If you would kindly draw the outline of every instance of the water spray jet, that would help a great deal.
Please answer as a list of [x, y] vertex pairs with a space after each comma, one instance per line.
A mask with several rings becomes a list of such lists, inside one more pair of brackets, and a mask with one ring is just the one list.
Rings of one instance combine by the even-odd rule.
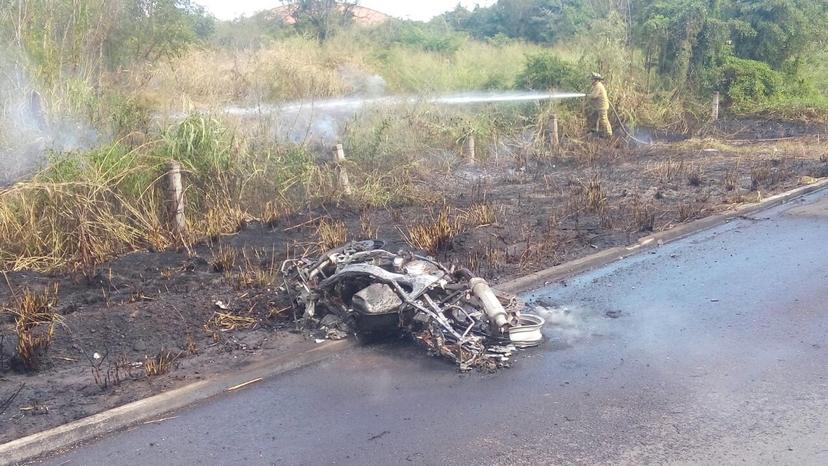
[[331, 111], [357, 111], [365, 107], [423, 103], [445, 105], [467, 105], [489, 103], [506, 103], [572, 99], [585, 97], [584, 93], [552, 93], [530, 92], [501, 92], [499, 93], [461, 93], [430, 97], [400, 96], [372, 97], [368, 98], [360, 97], [351, 97], [323, 100], [306, 100], [277, 105], [270, 105], [251, 107], [230, 106], [225, 108], [225, 112], [229, 115], [238, 116], [255, 116], [298, 112]]
[[[277, 120], [290, 123], [279, 131], [282, 137], [297, 142], [309, 140], [317, 140], [327, 143], [334, 143], [339, 136], [341, 123], [366, 108], [424, 104], [447, 106], [519, 103], [569, 99], [586, 97], [584, 93], [554, 92], [532, 92], [511, 91], [507, 92], [475, 92], [430, 96], [347, 97], [321, 100], [308, 100], [250, 107], [230, 106], [223, 109], [228, 116], [243, 118], [252, 118], [271, 117]], [[182, 119], [185, 115], [176, 115]]]

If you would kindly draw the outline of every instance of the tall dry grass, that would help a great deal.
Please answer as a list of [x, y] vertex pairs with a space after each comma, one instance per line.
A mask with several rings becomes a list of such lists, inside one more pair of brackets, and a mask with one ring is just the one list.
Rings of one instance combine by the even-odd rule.
[[343, 75], [343, 70], [354, 70], [369, 73], [365, 68], [363, 58], [368, 52], [354, 48], [339, 51], [334, 44], [321, 45], [315, 41], [301, 37], [291, 37], [272, 43], [266, 48], [239, 50], [215, 48], [196, 48], [180, 58], [159, 64], [145, 72], [147, 84], [143, 91], [155, 101], [172, 103], [173, 108], [187, 110], [193, 107], [208, 107], [232, 103], [245, 104], [336, 96], [354, 91]]
[[[235, 232], [252, 220], [271, 222], [284, 215], [320, 204], [346, 202], [358, 208], [391, 206], [416, 203], [433, 204], [439, 201], [432, 190], [420, 189], [419, 184], [441, 170], [440, 153], [460, 153], [455, 134], [461, 134], [468, 118], [428, 109], [408, 112], [389, 109], [353, 121], [344, 137], [349, 153], [348, 167], [355, 192], [349, 197], [338, 192], [326, 150], [318, 152], [308, 145], [281, 143], [257, 139], [215, 116], [195, 114], [162, 132], [156, 139], [134, 147], [119, 142], [93, 151], [53, 155], [47, 167], [28, 181], [0, 190], [0, 267], [6, 270], [66, 270], [94, 276], [100, 263], [127, 252], [143, 249], [162, 249]], [[166, 164], [175, 159], [182, 165], [186, 204], [187, 231], [177, 236], [167, 230], [164, 206]]]
[[388, 46], [373, 42], [355, 30], [323, 44], [307, 38], [295, 36], [272, 41], [263, 47], [242, 50], [211, 47], [195, 48], [179, 58], [161, 63], [127, 77], [132, 87], [141, 87], [150, 100], [168, 105], [178, 111], [236, 103], [255, 103], [329, 97], [366, 92], [365, 81], [381, 77], [387, 93], [416, 94], [455, 91], [469, 91], [495, 89], [511, 89], [523, 67], [526, 54], [538, 51], [541, 47], [519, 42], [497, 45], [469, 40], [464, 41], [456, 52], [449, 54], [432, 52], [398, 45]]
[[[420, 182], [455, 168], [463, 139], [473, 133], [480, 147], [493, 147], [497, 137], [519, 132], [536, 109], [494, 108], [447, 109], [425, 104], [365, 111], [346, 123], [343, 138], [354, 193], [347, 197], [336, 191], [325, 148], [274, 140], [267, 121], [230, 122], [224, 117], [195, 113], [168, 128], [158, 129], [154, 109], [185, 110], [339, 95], [362, 91], [363, 80], [381, 73], [390, 92], [410, 93], [511, 87], [526, 54], [537, 47], [519, 43], [500, 45], [466, 41], [452, 54], [426, 52], [401, 46], [382, 48], [354, 32], [322, 45], [300, 37], [283, 38], [259, 49], [233, 50], [206, 47], [194, 48], [175, 60], [96, 77], [101, 93], [85, 78], [66, 85], [75, 90], [48, 97], [50, 110], [95, 109], [94, 121], [122, 140], [95, 150], [53, 156], [43, 170], [28, 181], [0, 190], [0, 267], [11, 270], [27, 268], [39, 270], [69, 269], [93, 275], [99, 263], [134, 249], [159, 249], [234, 232], [254, 218], [267, 222], [314, 204], [345, 202], [362, 206], [382, 207], [413, 203], [436, 204], [441, 200], [430, 190], [421, 189]], [[178, 160], [184, 169], [188, 232], [176, 238], [167, 231], [163, 211], [164, 167], [169, 160]], [[488, 154], [482, 149], [477, 158], [485, 162]]]
[[67, 160], [52, 166], [29, 181], [0, 191], [0, 255], [0, 267], [6, 270], [32, 269], [41, 270], [67, 267], [90, 274], [99, 262], [115, 255], [142, 247], [166, 247], [173, 241], [165, 232], [159, 216], [160, 199], [152, 184], [136, 195], [131, 185], [137, 174], [155, 172], [153, 160], [136, 162], [130, 166], [103, 166], [110, 158], [133, 158], [130, 152], [122, 153], [114, 148], [97, 160], [98, 166], [83, 160]]

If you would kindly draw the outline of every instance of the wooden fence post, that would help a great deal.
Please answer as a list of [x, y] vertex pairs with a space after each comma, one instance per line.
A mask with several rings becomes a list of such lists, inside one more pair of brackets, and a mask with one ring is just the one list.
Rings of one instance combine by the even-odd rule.
[[349, 180], [346, 167], [344, 165], [345, 161], [346, 161], [343, 144], [338, 144], [334, 147], [333, 156], [333, 160], [337, 177], [338, 187], [345, 195], [350, 196], [352, 193], [352, 189]]
[[476, 160], [476, 143], [474, 134], [469, 134], [466, 139], [465, 143], [464, 152], [464, 156], [466, 160], [469, 164], [474, 164]]
[[30, 94], [29, 103], [29, 110], [37, 125], [39, 130], [45, 130], [47, 125], [43, 108], [42, 98], [39, 92], [33, 89]]
[[718, 92], [717, 91], [714, 95], [712, 105], [712, 109], [711, 118], [714, 122], [718, 120], [719, 116], [720, 97], [720, 93]]
[[173, 233], [177, 235], [183, 233], [186, 229], [185, 204], [180, 162], [172, 161], [167, 165], [167, 196], [166, 200], [169, 226]]
[[558, 122], [558, 118], [556, 114], [552, 116], [551, 127], [551, 143], [553, 147], [558, 147], [560, 143], [559, 134]]

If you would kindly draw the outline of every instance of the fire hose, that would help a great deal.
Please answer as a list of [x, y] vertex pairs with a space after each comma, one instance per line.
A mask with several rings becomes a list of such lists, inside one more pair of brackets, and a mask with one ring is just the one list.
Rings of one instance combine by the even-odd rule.
[[652, 145], [654, 143], [641, 140], [632, 135], [627, 129], [624, 124], [621, 118], [614, 105], [610, 101], [609, 103], [611, 108], [619, 123], [619, 125], [623, 131], [627, 136], [629, 138], [641, 144], [648, 145]]

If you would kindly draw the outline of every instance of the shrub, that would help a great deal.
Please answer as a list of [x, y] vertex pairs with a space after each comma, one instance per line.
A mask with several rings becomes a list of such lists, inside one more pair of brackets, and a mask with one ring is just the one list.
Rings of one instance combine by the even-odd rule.
[[383, 42], [388, 46], [399, 45], [408, 48], [448, 55], [452, 55], [458, 51], [464, 42], [464, 36], [456, 32], [432, 25], [409, 21], [397, 21], [379, 27], [373, 31], [376, 41]]
[[783, 93], [783, 79], [781, 74], [774, 70], [766, 63], [757, 61], [730, 57], [723, 64], [714, 71], [713, 78], [715, 88], [719, 90], [725, 98], [726, 103], [737, 109], [749, 109], [778, 97]]
[[517, 80], [518, 86], [530, 89], [552, 89], [557, 88], [576, 89], [582, 87], [584, 80], [583, 76], [575, 67], [554, 55], [547, 52], [542, 52], [537, 54], [527, 56], [524, 68]]
[[112, 135], [115, 139], [122, 139], [135, 132], [148, 133], [151, 125], [153, 114], [152, 104], [143, 97], [112, 93], [106, 96], [102, 106], [108, 110], [106, 117], [110, 121], [104, 122], [109, 124]]

